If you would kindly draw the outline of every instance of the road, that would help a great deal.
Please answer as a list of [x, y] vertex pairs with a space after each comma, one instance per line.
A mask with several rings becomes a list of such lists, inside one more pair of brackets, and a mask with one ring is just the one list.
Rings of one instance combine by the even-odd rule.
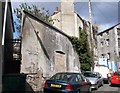
[[120, 86], [110, 86], [107, 84], [103, 84], [105, 85], [101, 87], [97, 90], [93, 90], [92, 93], [120, 93]]
[[[112, 87], [107, 84], [105, 84], [97, 90], [92, 90], [92, 93], [120, 93], [120, 86], [112, 86]], [[38, 93], [42, 93], [44, 92], [40, 92]]]

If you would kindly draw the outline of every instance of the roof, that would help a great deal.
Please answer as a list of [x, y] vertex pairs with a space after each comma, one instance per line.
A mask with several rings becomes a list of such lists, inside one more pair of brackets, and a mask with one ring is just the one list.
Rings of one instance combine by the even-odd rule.
[[[82, 19], [82, 17], [75, 11], [74, 10], [75, 15], [76, 13], [77, 15], [82, 21], [83, 22], [86, 20]], [[62, 11], [58, 11], [58, 13], [54, 14], [54, 12], [52, 16], [57, 14], [61, 12]]]
[[23, 10], [24, 13], [34, 18], [45, 25], [49, 26], [50, 28], [55, 29], [55, 31], [67, 37], [68, 38], [70, 37], [61, 30], [57, 28], [49, 23], [46, 22], [42, 19], [38, 17], [26, 10]]
[[76, 13], [79, 18], [84, 22], [86, 20], [82, 19], [82, 18], [75, 10], [74, 13]]
[[120, 24], [120, 23], [119, 23], [115, 25], [99, 33], [96, 35], [99, 35], [108, 31], [109, 31]]

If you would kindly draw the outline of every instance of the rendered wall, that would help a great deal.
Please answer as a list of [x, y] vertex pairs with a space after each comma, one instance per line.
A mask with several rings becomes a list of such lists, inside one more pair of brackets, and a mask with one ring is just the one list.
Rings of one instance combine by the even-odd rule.
[[[68, 36], [63, 33], [56, 28], [44, 22], [30, 14], [25, 12], [25, 14], [23, 18], [24, 19], [23, 22], [24, 23], [22, 27], [22, 60], [21, 69], [21, 73], [27, 73], [28, 75], [28, 76], [27, 80], [34, 90], [38, 91], [42, 90], [43, 84], [45, 80], [45, 79], [50, 77], [57, 72], [58, 72], [58, 68], [61, 71], [70, 71], [74, 72], [75, 71], [80, 72], [80, 65], [78, 57], [75, 51], [74, 50], [72, 45], [68, 38]], [[61, 68], [61, 66], [65, 66]], [[60, 62], [60, 66], [59, 64]], [[56, 69], [57, 67], [57, 71]], [[33, 79], [34, 77], [34, 81]], [[31, 82], [33, 83], [30, 83]]]

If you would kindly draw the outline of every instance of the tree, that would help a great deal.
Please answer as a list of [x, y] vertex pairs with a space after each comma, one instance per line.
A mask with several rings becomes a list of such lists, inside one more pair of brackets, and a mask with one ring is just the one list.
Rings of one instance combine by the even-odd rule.
[[17, 18], [17, 22], [15, 22], [16, 28], [20, 33], [20, 31], [21, 25], [20, 27], [22, 15], [22, 10], [25, 10], [31, 13], [45, 21], [49, 23], [52, 23], [52, 19], [50, 17], [49, 10], [45, 10], [45, 8], [43, 8], [39, 9], [39, 7], [35, 5], [29, 5], [25, 3], [21, 3], [18, 8], [16, 8], [15, 7], [14, 12]]
[[84, 31], [80, 29], [80, 37], [79, 38], [75, 37], [71, 36], [73, 37], [70, 37], [70, 41], [71, 41], [74, 48], [79, 56], [79, 60], [81, 64], [81, 69], [82, 71], [86, 71], [91, 69], [92, 61], [93, 63], [93, 58], [89, 48], [89, 45], [87, 37], [87, 33]]

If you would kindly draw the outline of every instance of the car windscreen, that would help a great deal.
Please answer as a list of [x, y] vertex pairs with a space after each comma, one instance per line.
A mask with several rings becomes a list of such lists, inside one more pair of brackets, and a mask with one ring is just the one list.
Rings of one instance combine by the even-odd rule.
[[65, 73], [57, 73], [59, 74], [55, 74], [52, 78], [51, 76], [50, 80], [63, 81], [69, 82], [73, 79], [74, 75], [75, 74]]
[[96, 73], [92, 73], [88, 72], [89, 73], [84, 73], [82, 74], [86, 77], [90, 77], [97, 78], [98, 77]]
[[120, 72], [115, 72], [114, 75], [116, 75], [120, 76]]

